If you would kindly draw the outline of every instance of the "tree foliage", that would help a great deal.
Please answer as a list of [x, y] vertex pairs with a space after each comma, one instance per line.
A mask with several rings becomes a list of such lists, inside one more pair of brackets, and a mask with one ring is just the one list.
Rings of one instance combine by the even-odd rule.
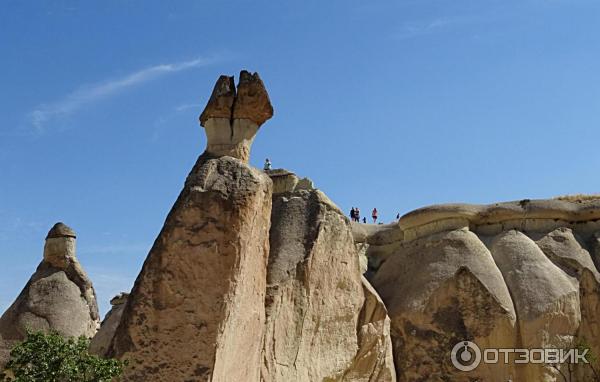
[[64, 338], [56, 332], [46, 334], [42, 332], [28, 332], [26, 340], [14, 346], [10, 354], [10, 359], [6, 366], [4, 373], [0, 372], [0, 382], [109, 382], [115, 377], [121, 375], [125, 363], [112, 359], [105, 359], [88, 354], [89, 340], [83, 337], [77, 338]]

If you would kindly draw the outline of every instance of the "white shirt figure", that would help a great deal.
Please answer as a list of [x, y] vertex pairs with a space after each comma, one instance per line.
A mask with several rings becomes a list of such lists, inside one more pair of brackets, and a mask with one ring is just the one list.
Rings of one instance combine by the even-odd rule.
[[272, 169], [272, 165], [270, 160], [268, 159], [270, 158], [266, 158], [264, 165], [264, 170], [267, 171], [271, 170]]

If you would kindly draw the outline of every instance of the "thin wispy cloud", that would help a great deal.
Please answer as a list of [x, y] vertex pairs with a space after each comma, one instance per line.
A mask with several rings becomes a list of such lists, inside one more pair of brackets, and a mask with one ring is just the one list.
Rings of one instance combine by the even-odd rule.
[[185, 103], [187, 104], [182, 104], [175, 107], [174, 110], [177, 112], [181, 112], [190, 109], [199, 109], [201, 112], [200, 108], [201, 109], [203, 105], [196, 103]]
[[154, 123], [153, 131], [150, 139], [152, 142], [156, 142], [164, 131], [169, 128], [170, 124], [168, 122], [181, 115], [185, 113], [191, 113], [194, 109], [198, 116], [205, 105], [198, 103], [188, 102], [190, 103], [182, 103], [178, 105], [173, 107], [170, 112], [157, 118]]
[[173, 63], [156, 65], [136, 71], [120, 78], [112, 79], [90, 85], [83, 86], [60, 99], [56, 101], [39, 105], [36, 109], [31, 112], [29, 116], [32, 124], [38, 132], [43, 132], [45, 127], [46, 123], [53, 119], [72, 114], [85, 106], [117, 94], [125, 90], [159, 78], [170, 74], [184, 71], [209, 65], [214, 63], [220, 59], [217, 57], [199, 57], [192, 60]]
[[395, 35], [395, 38], [401, 40], [405, 40], [409, 39], [441, 32], [451, 28], [483, 22], [487, 19], [484, 17], [443, 17], [420, 22], [413, 22], [405, 23]]

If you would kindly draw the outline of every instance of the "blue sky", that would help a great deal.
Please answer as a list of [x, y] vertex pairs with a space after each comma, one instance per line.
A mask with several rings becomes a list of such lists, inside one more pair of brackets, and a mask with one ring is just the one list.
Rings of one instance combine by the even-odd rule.
[[130, 288], [189, 171], [206, 143], [197, 119], [219, 74], [237, 74], [241, 68], [259, 72], [270, 92], [276, 115], [262, 127], [253, 147], [252, 163], [258, 167], [268, 155], [275, 165], [309, 177], [345, 211], [358, 205], [364, 213], [376, 206], [385, 222], [420, 206], [449, 202], [485, 203], [526, 198], [545, 198], [563, 194], [599, 192], [600, 54], [600, 2], [581, 0], [499, 0], [312, 1], [292, 2], [254, 1], [111, 1], [85, 2], [55, 1], [25, 2], [8, 0], [0, 4], [0, 176], [0, 313], [11, 303], [41, 260], [44, 236], [55, 221], [64, 221], [78, 232], [78, 256], [95, 284], [103, 314], [112, 295]]

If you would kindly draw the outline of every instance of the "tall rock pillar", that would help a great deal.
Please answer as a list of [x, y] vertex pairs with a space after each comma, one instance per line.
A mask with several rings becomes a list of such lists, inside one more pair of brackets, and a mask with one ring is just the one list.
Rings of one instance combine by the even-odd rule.
[[206, 152], [198, 159], [149, 254], [130, 294], [108, 353], [129, 361], [123, 381], [259, 381], [265, 314], [264, 308], [271, 208], [272, 182], [264, 173], [247, 165], [251, 143], [258, 127], [273, 113], [267, 94], [257, 74], [242, 72], [236, 93], [232, 77], [220, 77], [201, 119], [207, 133], [208, 141]]

